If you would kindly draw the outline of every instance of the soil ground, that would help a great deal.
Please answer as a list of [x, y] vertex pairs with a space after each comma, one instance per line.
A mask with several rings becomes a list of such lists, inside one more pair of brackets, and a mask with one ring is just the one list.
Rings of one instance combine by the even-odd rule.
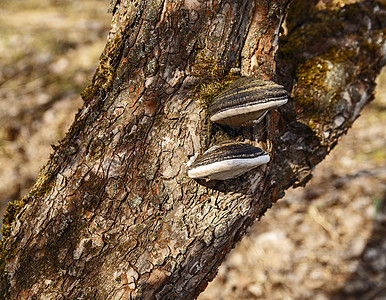
[[[276, 203], [227, 257], [214, 280], [198, 300], [263, 299], [386, 299], [386, 69], [379, 77], [376, 98], [363, 112], [352, 128], [327, 158], [315, 170], [313, 178], [307, 187], [287, 191], [285, 198]], [[59, 1], [51, 0], [22, 0], [0, 1], [0, 207], [2, 216], [6, 204], [28, 193], [40, 169], [47, 161], [52, 150], [50, 146], [62, 138], [73, 120], [76, 112], [82, 104], [79, 94], [91, 79], [106, 40], [111, 17], [107, 12], [109, 1], [105, 0]]]

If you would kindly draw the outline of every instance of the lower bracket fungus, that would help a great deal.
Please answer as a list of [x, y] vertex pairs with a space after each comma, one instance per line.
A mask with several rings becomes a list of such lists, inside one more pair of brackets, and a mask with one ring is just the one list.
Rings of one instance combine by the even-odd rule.
[[194, 179], [205, 178], [219, 180], [224, 180], [238, 177], [248, 171], [261, 165], [270, 162], [270, 155], [258, 147], [253, 146], [247, 143], [230, 141], [226, 141], [207, 150], [192, 163], [187, 172], [188, 176]]
[[208, 114], [212, 122], [233, 127], [246, 126], [254, 125], [262, 120], [269, 109], [276, 108], [288, 102], [288, 94], [284, 87], [271, 81], [261, 80], [253, 78], [243, 77], [236, 80], [231, 84], [229, 89], [221, 93], [213, 99], [212, 103], [208, 106]]

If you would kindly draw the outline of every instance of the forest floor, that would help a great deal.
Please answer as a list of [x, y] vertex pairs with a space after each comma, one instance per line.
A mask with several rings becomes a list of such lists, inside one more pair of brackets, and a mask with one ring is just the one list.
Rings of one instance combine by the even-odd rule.
[[[379, 77], [375, 100], [367, 106], [353, 126], [327, 158], [315, 169], [313, 178], [306, 187], [287, 191], [286, 196], [275, 204], [228, 256], [220, 268], [217, 276], [204, 293], [200, 295], [199, 300], [263, 299], [364, 299], [386, 299], [386, 69]], [[7, 203], [27, 194], [40, 169], [47, 161], [52, 150], [50, 146], [63, 138], [82, 102], [79, 94], [90, 81], [105, 43], [111, 18], [107, 12], [109, 1], [105, 0], [59, 1], [49, 0], [0, 1], [0, 208], [2, 216]]]

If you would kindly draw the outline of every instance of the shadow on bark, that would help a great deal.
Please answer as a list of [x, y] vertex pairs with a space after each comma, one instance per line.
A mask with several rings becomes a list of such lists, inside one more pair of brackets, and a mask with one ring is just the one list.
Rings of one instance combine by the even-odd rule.
[[[56, 149], [15, 225], [8, 221], [9, 230], [14, 230], [7, 238], [4, 250], [15, 255], [4, 265], [11, 287], [10, 295], [15, 298], [23, 293], [49, 297], [51, 290], [62, 298], [132, 298], [193, 299], [204, 289], [225, 256], [255, 220], [263, 215], [267, 208], [284, 195], [284, 190], [291, 186], [303, 186], [310, 179], [312, 168], [325, 157], [350, 126], [369, 99], [374, 85], [371, 80], [379, 70], [379, 61], [367, 57], [363, 51], [373, 54], [378, 52], [378, 48], [367, 50], [357, 45], [357, 39], [362, 41], [364, 32], [358, 36], [361, 13], [352, 20], [343, 13], [325, 12], [311, 17], [310, 27], [305, 26], [294, 36], [295, 46], [288, 41], [283, 53], [289, 72], [288, 81], [297, 81], [293, 73], [297, 64], [316, 61], [327, 57], [317, 57], [330, 49], [329, 55], [350, 53], [349, 58], [330, 57], [331, 68], [342, 72], [329, 72], [336, 77], [344, 71], [352, 76], [334, 87], [334, 101], [329, 101], [330, 91], [314, 83], [314, 79], [297, 85], [296, 95], [306, 92], [303, 98], [294, 100], [297, 105], [281, 109], [283, 116], [273, 110], [266, 119], [264, 133], [251, 129], [241, 129], [243, 138], [262, 142], [271, 156], [271, 163], [264, 169], [253, 171], [229, 184], [214, 182], [205, 190], [185, 177], [183, 160], [198, 152], [203, 131], [201, 109], [196, 105], [191, 107], [181, 100], [178, 93], [186, 77], [179, 67], [186, 66], [186, 45], [180, 41], [196, 41], [195, 35], [187, 38], [181, 28], [170, 25], [175, 31], [172, 47], [167, 34], [162, 35], [169, 27], [167, 22], [158, 22], [163, 10], [160, 5], [150, 16], [144, 7], [132, 8], [132, 17], [124, 26], [144, 31], [121, 36], [117, 32], [101, 62], [100, 77], [106, 79], [106, 66], [109, 73], [108, 81], [96, 82], [98, 77], [94, 77], [94, 90], [88, 90], [85, 107], [79, 113], [67, 136]], [[161, 39], [155, 44], [167, 53], [181, 53], [170, 57], [151, 72], [139, 72], [156, 53], [162, 52], [145, 43], [158, 35]], [[201, 22], [183, 22], [187, 32], [199, 32]], [[182, 18], [180, 9], [167, 16], [173, 21]], [[240, 15], [245, 11], [244, 2], [236, 2]], [[343, 26], [340, 36], [331, 20]], [[319, 116], [326, 104], [329, 108], [324, 119]], [[317, 73], [323, 82], [329, 69]], [[239, 39], [230, 34], [235, 46], [241, 45]], [[229, 131], [229, 136], [237, 139], [238, 131]], [[279, 29], [279, 19], [275, 17], [271, 19]], [[274, 62], [274, 56], [269, 53], [264, 56]], [[218, 52], [234, 54], [227, 48]], [[224, 45], [224, 41], [215, 39], [215, 44]], [[351, 57], [354, 51], [361, 60]], [[269, 42], [276, 33], [270, 31]], [[259, 67], [268, 67], [264, 60]], [[304, 29], [309, 33], [304, 41]], [[315, 119], [308, 119], [311, 111]], [[166, 83], [161, 75], [171, 80]], [[314, 50], [325, 42], [319, 51]], [[223, 8], [232, 7], [228, 2]], [[311, 56], [306, 53], [314, 48]], [[138, 40], [128, 41], [135, 36]]]

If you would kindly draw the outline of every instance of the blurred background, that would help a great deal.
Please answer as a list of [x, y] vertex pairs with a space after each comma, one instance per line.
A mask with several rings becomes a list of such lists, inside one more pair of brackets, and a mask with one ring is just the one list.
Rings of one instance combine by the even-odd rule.
[[[286, 196], [273, 206], [261, 221], [255, 223], [250, 232], [229, 255], [219, 270], [218, 275], [198, 300], [222, 299], [386, 299], [386, 68], [377, 79], [378, 84], [374, 101], [366, 107], [353, 127], [332, 152], [315, 170], [314, 177], [306, 187], [287, 191]], [[35, 180], [40, 169], [47, 161], [52, 150], [51, 145], [63, 138], [82, 102], [79, 95], [91, 79], [106, 41], [111, 17], [107, 12], [110, 0], [16, 0], [8, 1], [0, 0], [0, 208], [2, 217], [7, 203], [27, 194]]]

